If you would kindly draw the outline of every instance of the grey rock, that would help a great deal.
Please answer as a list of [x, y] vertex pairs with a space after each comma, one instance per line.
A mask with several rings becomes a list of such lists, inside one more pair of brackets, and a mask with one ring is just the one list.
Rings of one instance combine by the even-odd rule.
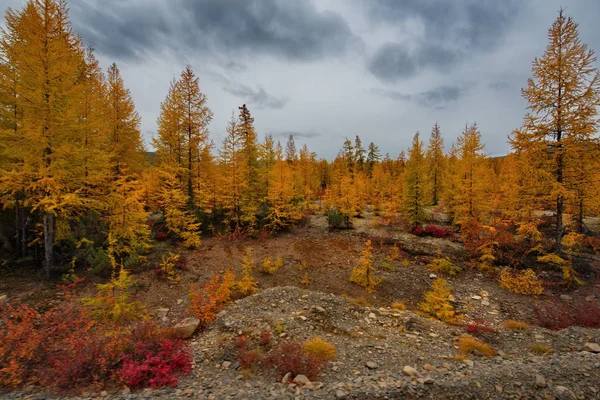
[[378, 368], [378, 364], [374, 362], [370, 361], [367, 361], [365, 364], [367, 368], [372, 369], [376, 369]]
[[586, 343], [585, 343], [582, 350], [588, 352], [596, 353], [600, 353], [600, 345], [596, 344], [598, 343], [593, 343], [590, 342]]
[[555, 393], [558, 399], [561, 400], [576, 400], [577, 398], [573, 392], [568, 388], [564, 386], [556, 386], [555, 389]]
[[170, 310], [171, 309], [167, 308], [162, 307], [157, 309], [156, 308], [156, 313], [157, 317], [161, 319], [165, 318], [168, 314]]
[[341, 399], [343, 399], [347, 397], [347, 393], [343, 391], [338, 389], [337, 391], [336, 389], [336, 398]]
[[177, 324], [173, 327], [173, 335], [179, 338], [184, 339], [188, 338], [193, 335], [193, 334], [199, 325], [200, 321], [198, 318], [188, 317], [183, 320]]
[[416, 376], [418, 375], [418, 371], [414, 368], [411, 366], [407, 365], [403, 368], [402, 372], [404, 375], [411, 376]]
[[281, 383], [285, 384], [290, 383], [292, 374], [293, 373], [289, 372], [285, 374], [281, 381]]
[[308, 388], [312, 388], [313, 387], [312, 383], [305, 375], [301, 374], [299, 374], [293, 379], [293, 383], [296, 383], [297, 385], [304, 386]]
[[544, 388], [548, 386], [547, 385], [545, 378], [541, 375], [536, 373], [535, 378], [535, 383], [536, 387], [540, 388]]

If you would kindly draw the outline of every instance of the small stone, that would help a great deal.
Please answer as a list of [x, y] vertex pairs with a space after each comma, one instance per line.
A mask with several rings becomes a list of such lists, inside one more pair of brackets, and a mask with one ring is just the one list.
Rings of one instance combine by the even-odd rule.
[[503, 390], [502, 386], [498, 385], [495, 385], [495, 388], [498, 393], [502, 393], [503, 391]]
[[194, 395], [194, 390], [190, 388], [188, 388], [186, 389], [182, 392], [184, 396], [188, 396], [189, 397]]
[[156, 313], [158, 317], [158, 318], [162, 319], [166, 317], [168, 314], [170, 310], [169, 308], [163, 308], [165, 307], [156, 309]]
[[473, 368], [474, 366], [474, 362], [472, 360], [466, 359], [462, 361], [464, 362], [463, 363], [469, 367], [469, 368]]
[[547, 385], [545, 378], [541, 375], [540, 374], [536, 374], [535, 377], [535, 383], [536, 387], [541, 388], [545, 388]]
[[289, 372], [285, 374], [280, 383], [287, 384], [291, 382], [291, 378], [292, 374], [293, 373]]
[[177, 299], [177, 305], [181, 305], [184, 301], [183, 299]]
[[284, 333], [279, 334], [279, 337], [283, 338], [287, 336], [287, 333], [283, 332]]
[[326, 311], [323, 307], [319, 306], [315, 306], [315, 310], [321, 313], [325, 313]]
[[318, 382], [312, 385], [315, 387], [312, 389], [317, 390], [321, 390], [319, 389], [323, 388], [324, 384], [322, 382]]
[[377, 318], [375, 314], [371, 312], [370, 314], [369, 312], [368, 318], [371, 319], [375, 320]]
[[178, 338], [183, 339], [189, 338], [195, 331], [200, 323], [200, 319], [189, 317], [183, 320], [174, 326], [173, 331], [173, 335]]
[[568, 295], [563, 294], [563, 295], [560, 296], [560, 300], [564, 302], [568, 302], [567, 303], [571, 301], [572, 299], [572, 297]]
[[129, 387], [125, 386], [122, 391], [121, 394], [127, 396], [125, 395], [129, 395], [131, 393], [131, 389]]
[[6, 294], [2, 294], [1, 296], [0, 294], [0, 303], [4, 303], [8, 302], [8, 296]]
[[402, 371], [404, 375], [411, 376], [416, 376], [418, 375], [418, 371], [414, 368], [408, 365], [404, 367]]
[[108, 392], [106, 391], [102, 391], [100, 394], [101, 397], [104, 397], [108, 396]]
[[224, 361], [222, 364], [222, 368], [224, 369], [228, 369], [231, 365], [231, 362], [227, 361]]
[[310, 388], [314, 387], [313, 386], [312, 383], [305, 375], [301, 374], [299, 374], [293, 379], [293, 383], [295, 383], [298, 385], [304, 386]]
[[475, 295], [471, 296], [472, 299], [477, 300], [481, 300], [482, 298], [482, 297], [478, 295]]
[[341, 399], [342, 399], [346, 398], [347, 394], [343, 391], [338, 389], [337, 391], [336, 389], [336, 398]]
[[455, 297], [453, 295], [449, 295], [448, 298], [448, 300], [452, 302], [456, 301]]
[[488, 306], [490, 305], [489, 301], [485, 300], [482, 300], [481, 304], [484, 306]]
[[430, 279], [434, 279], [437, 278], [437, 275], [433, 273], [430, 273], [429, 277]]
[[564, 386], [556, 386], [555, 388], [555, 392], [559, 400], [576, 400], [577, 398], [573, 392], [571, 390]]
[[436, 369], [436, 368], [430, 364], [426, 363], [423, 367], [424, 370], [432, 372], [437, 370]]
[[374, 362], [370, 361], [367, 361], [365, 364], [367, 368], [372, 369], [376, 369], [378, 368], [378, 364]]
[[306, 321], [307, 319], [307, 317], [302, 315], [299, 316], [299, 317], [302, 321]]
[[588, 352], [596, 353], [600, 353], [600, 345], [596, 344], [598, 343], [593, 343], [587, 342], [589, 343], [585, 343], [582, 350]]
[[418, 382], [423, 385], [424, 384], [433, 384], [434, 382], [433, 378], [432, 378], [428, 376], [424, 378], [417, 378], [417, 382]]
[[595, 296], [593, 295], [589, 295], [585, 297], [585, 300], [589, 302], [591, 302], [595, 300]]

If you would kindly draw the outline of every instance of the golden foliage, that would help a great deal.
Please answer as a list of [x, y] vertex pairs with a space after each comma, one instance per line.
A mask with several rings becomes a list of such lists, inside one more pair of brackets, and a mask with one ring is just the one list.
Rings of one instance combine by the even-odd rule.
[[241, 269], [242, 267], [242, 275], [240, 279], [236, 282], [235, 287], [237, 291], [241, 294], [245, 296], [251, 295], [258, 291], [258, 285], [255, 280], [252, 274], [253, 269], [255, 269], [255, 261], [253, 255], [253, 249], [250, 247], [246, 247], [244, 256], [242, 262]]
[[532, 269], [528, 269], [521, 271], [512, 271], [508, 268], [501, 269], [499, 280], [500, 286], [514, 293], [532, 295], [539, 295], [543, 293], [542, 281], [538, 277]]
[[309, 273], [305, 273], [304, 277], [303, 278], [300, 282], [302, 285], [306, 285], [305, 286], [310, 284], [310, 280], [308, 274]]
[[330, 361], [334, 360], [336, 355], [336, 347], [332, 344], [319, 337], [314, 338], [309, 340], [304, 343], [304, 351], [311, 356], [323, 362]]
[[354, 267], [350, 276], [350, 281], [365, 288], [368, 293], [374, 292], [376, 286], [382, 282], [383, 278], [375, 275], [374, 270], [375, 270], [372, 264], [372, 241], [368, 239], [362, 252], [357, 266]]
[[449, 302], [449, 297], [451, 294], [451, 289], [447, 282], [441, 278], [437, 278], [432, 281], [430, 290], [425, 293], [424, 300], [419, 305], [419, 310], [426, 315], [440, 320], [444, 322], [453, 324], [458, 322], [461, 317], [460, 315]]
[[463, 336], [458, 339], [458, 343], [457, 343], [459, 350], [460, 354], [465, 357], [469, 355], [474, 354], [480, 355], [486, 357], [493, 357], [496, 353], [490, 345], [483, 342], [470, 336]]
[[402, 311], [406, 310], [407, 307], [406, 307], [405, 303], [400, 301], [396, 301], [391, 304], [391, 308], [395, 310]]
[[529, 324], [528, 324], [524, 322], [513, 320], [507, 320], [503, 322], [503, 324], [506, 329], [513, 330], [526, 330], [530, 328]]
[[274, 260], [270, 257], [265, 257], [262, 261], [260, 267], [260, 271], [266, 274], [271, 275], [275, 273], [280, 269], [283, 267], [283, 257], [279, 256]]
[[449, 258], [446, 257], [442, 258], [437, 258], [433, 260], [427, 265], [429, 269], [433, 272], [443, 273], [448, 275], [453, 276], [457, 274], [463, 270], [461, 268], [453, 264]]
[[91, 309], [91, 315], [97, 319], [117, 323], [121, 325], [141, 319], [145, 319], [147, 316], [145, 308], [140, 302], [131, 300], [131, 289], [135, 282], [128, 271], [121, 266], [117, 275], [112, 277], [108, 283], [97, 285], [98, 291], [93, 298], [84, 298], [83, 303]]
[[161, 262], [159, 266], [160, 271], [170, 280], [180, 280], [181, 276], [177, 274], [176, 265], [180, 258], [180, 255], [175, 253], [170, 252], [166, 255], [163, 255]]

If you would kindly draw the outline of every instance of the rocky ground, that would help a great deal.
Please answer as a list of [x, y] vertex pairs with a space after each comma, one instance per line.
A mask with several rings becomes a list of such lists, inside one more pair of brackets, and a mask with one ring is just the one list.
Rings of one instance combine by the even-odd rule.
[[[209, 399], [398, 399], [402, 398], [451, 399], [600, 399], [600, 331], [592, 329], [569, 328], [559, 332], [534, 327], [521, 331], [508, 330], [498, 323], [494, 326], [495, 330], [483, 339], [492, 345], [497, 355], [490, 358], [474, 355], [466, 359], [457, 358], [456, 340], [465, 333], [464, 328], [426, 319], [409, 311], [399, 311], [388, 308], [361, 307], [335, 295], [289, 287], [275, 287], [235, 302], [218, 315], [216, 324], [209, 331], [191, 338], [195, 366], [191, 375], [183, 378], [178, 387], [132, 393], [126, 388], [118, 394], [91, 393], [81, 398], [135, 399], [183, 397]], [[232, 349], [232, 338], [241, 335], [255, 337], [265, 330], [278, 331], [274, 336], [274, 345], [287, 341], [302, 341], [318, 336], [334, 344], [337, 349], [336, 360], [327, 366], [317, 381], [301, 384], [281, 382], [281, 378], [259, 370], [250, 373], [241, 370]], [[25, 390], [5, 397], [11, 399], [22, 398], [33, 399], [52, 398], [46, 395]], [[528, 347], [535, 343], [543, 343], [554, 351], [545, 355], [536, 354]], [[477, 299], [456, 298], [457, 301], [481, 301]]]

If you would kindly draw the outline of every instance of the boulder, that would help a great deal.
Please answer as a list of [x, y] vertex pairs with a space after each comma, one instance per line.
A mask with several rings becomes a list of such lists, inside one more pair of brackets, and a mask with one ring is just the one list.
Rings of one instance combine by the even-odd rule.
[[191, 337], [199, 325], [200, 321], [199, 319], [192, 317], [188, 317], [183, 320], [177, 324], [173, 327], [173, 332], [174, 336], [179, 338], [184, 339]]

